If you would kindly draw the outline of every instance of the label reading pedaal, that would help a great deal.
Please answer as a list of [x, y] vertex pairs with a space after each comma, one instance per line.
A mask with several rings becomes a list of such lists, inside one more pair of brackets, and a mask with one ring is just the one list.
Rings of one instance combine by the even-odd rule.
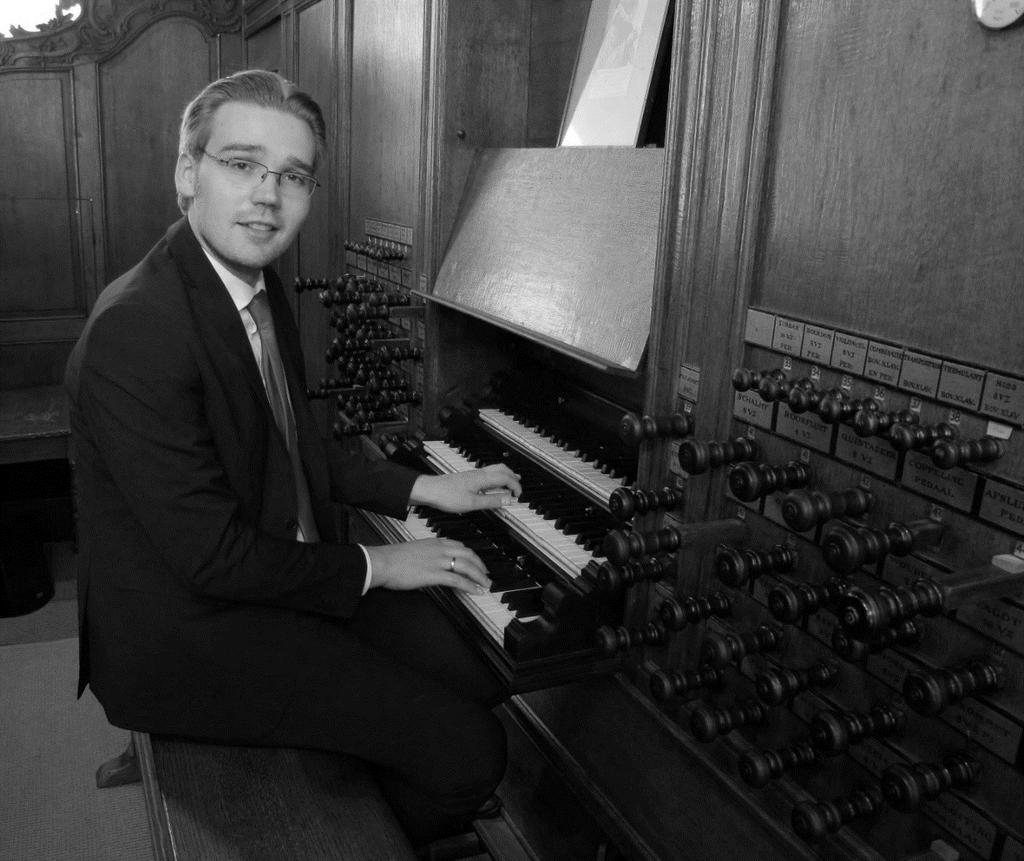
[[840, 332], [835, 332], [834, 341], [830, 364], [834, 368], [857, 375], [863, 375], [868, 347], [867, 339]]
[[771, 430], [774, 404], [765, 401], [753, 392], [736, 392], [734, 399], [734, 417], [740, 420], [764, 429]]
[[892, 481], [895, 480], [899, 454], [888, 444], [876, 437], [861, 438], [850, 426], [839, 425], [836, 442], [835, 456], [861, 469]]
[[973, 502], [978, 476], [960, 468], [942, 469], [935, 466], [929, 457], [918, 452], [912, 451], [907, 453], [902, 476], [902, 484], [945, 505], [969, 512]]
[[834, 339], [834, 330], [806, 324], [804, 330], [803, 344], [801, 350], [801, 357], [812, 362], [826, 365], [830, 362]]
[[804, 323], [779, 316], [776, 320], [772, 345], [773, 349], [791, 355], [799, 355], [804, 335]]
[[900, 378], [898, 385], [901, 389], [929, 397], [935, 397], [937, 391], [939, 377], [941, 370], [941, 361], [933, 357], [908, 351], [904, 353]]
[[1001, 527], [1019, 536], [1024, 537], [1024, 491], [1018, 489], [990, 477], [986, 481], [982, 495], [979, 516], [990, 523]]
[[996, 417], [1013, 424], [1024, 425], [1024, 380], [988, 372], [981, 405], [981, 413]]
[[983, 385], [985, 381], [985, 372], [976, 368], [946, 361], [942, 365], [942, 369], [938, 386], [938, 397], [945, 402], [961, 408], [976, 411], [980, 404]]
[[771, 347], [775, 325], [775, 315], [755, 309], [748, 309], [746, 322], [745, 339], [748, 343], [769, 348]]
[[902, 348], [876, 342], [870, 342], [867, 353], [864, 375], [869, 378], [894, 387], [899, 380], [903, 354]]

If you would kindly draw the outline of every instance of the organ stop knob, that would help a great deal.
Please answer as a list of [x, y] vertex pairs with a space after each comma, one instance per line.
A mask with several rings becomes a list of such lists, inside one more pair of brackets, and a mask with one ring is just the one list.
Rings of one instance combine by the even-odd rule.
[[887, 555], [904, 556], [917, 549], [936, 543], [941, 536], [943, 528], [938, 522], [926, 519], [905, 523], [892, 523], [883, 530], [864, 528], [853, 529], [843, 526], [835, 526], [822, 541], [822, 554], [827, 565], [838, 573], [848, 574], [865, 564], [878, 561]]

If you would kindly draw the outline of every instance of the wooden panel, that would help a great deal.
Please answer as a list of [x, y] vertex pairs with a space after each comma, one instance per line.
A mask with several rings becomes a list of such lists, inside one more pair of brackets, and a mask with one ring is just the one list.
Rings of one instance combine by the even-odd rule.
[[180, 214], [175, 201], [173, 173], [177, 155], [178, 129], [185, 104], [210, 80], [209, 50], [205, 36], [195, 22], [173, 18], [155, 23], [118, 54], [101, 65], [99, 91], [106, 202], [107, 274], [112, 279], [137, 263]]
[[455, 305], [569, 354], [604, 366], [636, 371], [649, 333], [657, 227], [664, 162], [663, 151], [625, 148], [482, 149], [474, 166], [449, 250], [439, 271], [433, 297]]
[[589, 0], [562, 0], [562, 2], [534, 2], [532, 8], [529, 72], [529, 96], [525, 146], [556, 146], [580, 44], [590, 4]]
[[350, 234], [353, 239], [363, 239], [363, 220], [368, 217], [415, 228], [419, 201], [420, 128], [423, 73], [423, 0], [359, 0], [353, 7], [351, 72], [352, 76], [350, 206]]
[[[309, 216], [298, 238], [295, 258], [297, 275], [327, 277], [338, 273], [331, 272], [332, 243], [340, 238], [332, 235], [332, 229], [337, 229], [337, 221], [332, 216], [332, 178], [336, 163], [336, 91], [338, 60], [334, 52], [336, 28], [334, 0], [321, 0], [300, 10], [297, 17], [297, 49], [295, 59], [295, 81], [318, 101], [324, 114], [327, 130], [327, 151], [325, 161], [317, 172], [322, 184], [314, 194]], [[323, 355], [329, 341], [326, 314], [313, 292], [294, 297], [305, 351], [307, 378], [311, 380], [325, 376]]]
[[[79, 211], [73, 161], [69, 145], [74, 139], [70, 79], [67, 72], [35, 72], [0, 76], [0, 116], [18, 119], [14, 122], [4, 122], [4, 141], [0, 161], [0, 281], [5, 287], [0, 293], [0, 317], [51, 315], [84, 310], [79, 257]], [[88, 202], [83, 202], [85, 219], [92, 213]]]
[[1019, 321], [1024, 274], [1024, 209], [1024, 173], [1019, 169], [1024, 117], [1024, 43], [1018, 30], [991, 31], [979, 26], [961, 3], [806, 0], [792, 3], [785, 20], [773, 133], [775, 157], [767, 192], [770, 203], [759, 280], [753, 302], [798, 317], [1013, 372], [1024, 371], [1024, 330]]
[[520, 147], [526, 145], [526, 118], [528, 99], [530, 3], [525, 0], [510, 2], [473, 2], [453, 0], [438, 6], [433, 26], [436, 33], [431, 75], [437, 83], [439, 103], [432, 121], [439, 162], [431, 181], [433, 200], [431, 248], [425, 266], [428, 276], [435, 272], [455, 218], [462, 191], [477, 147]]
[[22, 388], [12, 391], [0, 391], [0, 464], [27, 462], [54, 459], [66, 459], [69, 433], [69, 422], [67, 398], [62, 386], [46, 386], [37, 388]]
[[235, 747], [150, 736], [151, 748], [139, 750], [153, 838], [159, 847], [173, 846], [174, 858], [275, 859], [297, 858], [326, 861], [342, 858], [377, 859], [414, 859], [414, 852], [365, 765], [353, 758], [324, 751]]
[[280, 20], [276, 19], [258, 31], [246, 37], [246, 46], [247, 68], [255, 68], [281, 72], [281, 29]]

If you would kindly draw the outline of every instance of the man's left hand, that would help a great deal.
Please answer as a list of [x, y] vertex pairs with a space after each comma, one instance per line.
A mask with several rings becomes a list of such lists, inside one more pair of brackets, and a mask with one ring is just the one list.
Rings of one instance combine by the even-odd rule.
[[522, 493], [520, 477], [504, 464], [493, 464], [482, 468], [445, 475], [422, 475], [417, 478], [412, 488], [410, 499], [410, 505], [426, 505], [442, 511], [456, 513], [495, 508], [513, 503]]

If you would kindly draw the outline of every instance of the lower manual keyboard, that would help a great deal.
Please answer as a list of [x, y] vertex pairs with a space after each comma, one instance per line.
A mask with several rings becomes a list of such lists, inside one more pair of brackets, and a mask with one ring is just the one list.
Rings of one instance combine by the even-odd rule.
[[537, 618], [540, 612], [541, 587], [523, 567], [523, 561], [511, 557], [511, 551], [499, 547], [486, 531], [465, 516], [447, 516], [439, 512], [415, 509], [403, 521], [387, 516], [369, 513], [365, 515], [385, 537], [394, 542], [440, 537], [457, 538], [479, 555], [487, 567], [492, 583], [490, 592], [482, 595], [449, 589], [449, 596], [464, 605], [486, 634], [500, 646], [503, 642], [505, 629], [515, 619], [527, 624]]

